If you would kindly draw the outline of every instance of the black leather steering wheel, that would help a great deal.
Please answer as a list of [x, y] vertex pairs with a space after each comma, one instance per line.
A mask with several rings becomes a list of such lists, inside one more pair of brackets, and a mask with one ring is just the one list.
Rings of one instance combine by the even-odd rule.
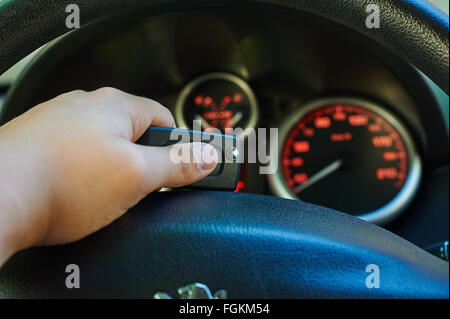
[[[207, 191], [178, 191], [169, 193], [154, 193], [133, 208], [123, 217], [101, 231], [73, 244], [55, 247], [35, 248], [16, 254], [0, 271], [0, 297], [152, 297], [156, 291], [165, 291], [175, 296], [177, 288], [193, 282], [205, 282], [212, 290], [225, 289], [232, 298], [376, 297], [449, 298], [449, 271], [448, 264], [386, 230], [348, 215], [310, 204], [258, 195]], [[449, 48], [448, 43], [448, 16], [431, 6], [417, 0], [383, 0], [375, 1], [380, 6], [382, 21], [381, 29], [367, 29], [365, 25], [366, 5], [374, 1], [352, 0], [267, 0], [250, 2], [285, 7], [321, 16], [350, 28], [390, 49], [416, 66], [448, 93]], [[0, 5], [0, 73], [39, 46], [65, 32], [65, 8], [71, 1], [12, 0]], [[197, 5], [238, 5], [244, 1], [221, 1], [77, 0], [83, 15], [83, 24], [131, 7], [179, 3]], [[66, 264], [79, 264], [82, 274], [81, 289], [66, 289]], [[380, 289], [366, 288], [366, 265], [377, 264], [381, 275]]]

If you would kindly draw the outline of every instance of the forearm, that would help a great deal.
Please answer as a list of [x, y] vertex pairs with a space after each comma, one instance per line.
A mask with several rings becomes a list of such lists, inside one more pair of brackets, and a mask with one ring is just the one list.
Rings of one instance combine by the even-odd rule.
[[43, 159], [28, 145], [23, 145], [16, 143], [11, 139], [7, 139], [0, 127], [0, 266], [14, 253], [38, 243], [43, 232], [43, 225], [46, 221], [42, 216], [48, 205], [46, 199], [46, 181], [42, 177], [45, 170], [43, 165], [41, 164]]
[[[51, 100], [36, 106], [0, 128], [0, 265], [15, 252], [32, 246], [62, 244], [78, 240], [104, 227], [119, 217], [149, 193], [162, 187], [177, 187], [191, 184], [209, 175], [216, 165], [217, 155], [213, 147], [206, 144], [200, 149], [191, 145], [187, 148], [189, 158], [201, 159], [203, 154], [216, 154], [214, 162], [199, 165], [198, 161], [177, 163], [171, 160], [172, 146], [162, 147], [149, 147], [133, 143], [151, 126], [174, 127], [175, 123], [170, 111], [155, 101], [127, 94], [113, 88], [103, 88], [92, 92], [75, 91], [63, 94]], [[196, 150], [197, 154], [190, 154]]]
[[18, 231], [15, 226], [17, 222], [14, 222], [14, 210], [13, 205], [5, 195], [3, 187], [0, 191], [0, 267], [7, 261], [9, 257], [19, 250], [20, 244], [19, 239], [17, 235]]

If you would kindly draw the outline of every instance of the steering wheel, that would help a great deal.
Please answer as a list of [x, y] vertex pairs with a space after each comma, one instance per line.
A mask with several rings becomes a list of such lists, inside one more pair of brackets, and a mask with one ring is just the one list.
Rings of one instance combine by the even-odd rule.
[[[0, 271], [0, 297], [92, 297], [151, 298], [159, 290], [176, 297], [178, 288], [198, 281], [214, 290], [225, 289], [231, 298], [362, 298], [372, 297], [381, 298], [449, 298], [449, 268], [447, 263], [403, 239], [379, 227], [349, 215], [307, 203], [260, 195], [207, 191], [177, 191], [152, 194], [108, 227], [76, 243], [61, 246], [33, 248], [16, 254]], [[448, 40], [448, 15], [420, 0], [378, 0], [382, 26], [378, 29], [365, 28], [366, 8], [373, 0], [297, 0], [254, 0], [245, 3], [281, 7], [316, 15], [347, 27], [391, 50], [424, 72], [448, 94], [449, 49]], [[65, 8], [72, 1], [58, 0], [11, 0], [0, 4], [0, 74], [28, 53], [65, 32]], [[157, 4], [192, 6], [235, 6], [244, 2], [222, 1], [78, 0], [83, 25], [129, 8], [142, 7], [148, 9]], [[81, 272], [81, 288], [66, 289], [67, 264], [77, 264]], [[372, 290], [366, 286], [367, 272], [374, 265], [379, 269], [380, 287]]]

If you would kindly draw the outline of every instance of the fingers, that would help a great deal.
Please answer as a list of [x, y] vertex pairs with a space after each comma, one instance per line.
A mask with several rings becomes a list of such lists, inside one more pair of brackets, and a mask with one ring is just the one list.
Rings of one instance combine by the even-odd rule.
[[[132, 144], [133, 148], [137, 149], [139, 171], [142, 176], [144, 188], [143, 192], [148, 193], [162, 187], [178, 187], [194, 183], [205, 177], [213, 171], [218, 161], [218, 155], [215, 149], [210, 144], [196, 143], [178, 144], [167, 147], [154, 147]], [[110, 111], [111, 107], [121, 112], [120, 117], [125, 113], [131, 125], [124, 137], [134, 142], [151, 126], [175, 127], [175, 122], [171, 112], [160, 104], [152, 100], [128, 94], [119, 90], [111, 88], [102, 88], [88, 94], [100, 100], [102, 105], [106, 105]]]
[[163, 147], [153, 147], [136, 145], [140, 150], [145, 162], [144, 182], [146, 194], [161, 187], [179, 187], [191, 184], [202, 179], [212, 172], [216, 166], [218, 161], [218, 155], [215, 149], [211, 145], [203, 143], [186, 143]]
[[121, 111], [128, 115], [131, 122], [131, 134], [130, 139], [134, 142], [141, 136], [150, 125], [153, 126], [169, 127], [173, 128], [176, 127], [172, 113], [165, 107], [153, 100], [129, 94], [113, 88], [105, 87], [92, 92], [91, 93], [111, 101], [108, 105], [109, 107], [113, 105]]

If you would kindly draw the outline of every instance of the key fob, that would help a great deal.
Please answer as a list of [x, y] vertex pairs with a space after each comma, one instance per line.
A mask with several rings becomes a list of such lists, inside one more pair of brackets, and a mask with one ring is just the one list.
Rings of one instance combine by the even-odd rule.
[[157, 127], [150, 127], [136, 143], [149, 146], [167, 146], [179, 143], [201, 142], [208, 143], [214, 147], [219, 155], [219, 162], [214, 170], [205, 178], [193, 184], [185, 186], [189, 188], [197, 188], [234, 191], [236, 189], [240, 173], [240, 157], [241, 143], [240, 139], [236, 136], [175, 128]]

